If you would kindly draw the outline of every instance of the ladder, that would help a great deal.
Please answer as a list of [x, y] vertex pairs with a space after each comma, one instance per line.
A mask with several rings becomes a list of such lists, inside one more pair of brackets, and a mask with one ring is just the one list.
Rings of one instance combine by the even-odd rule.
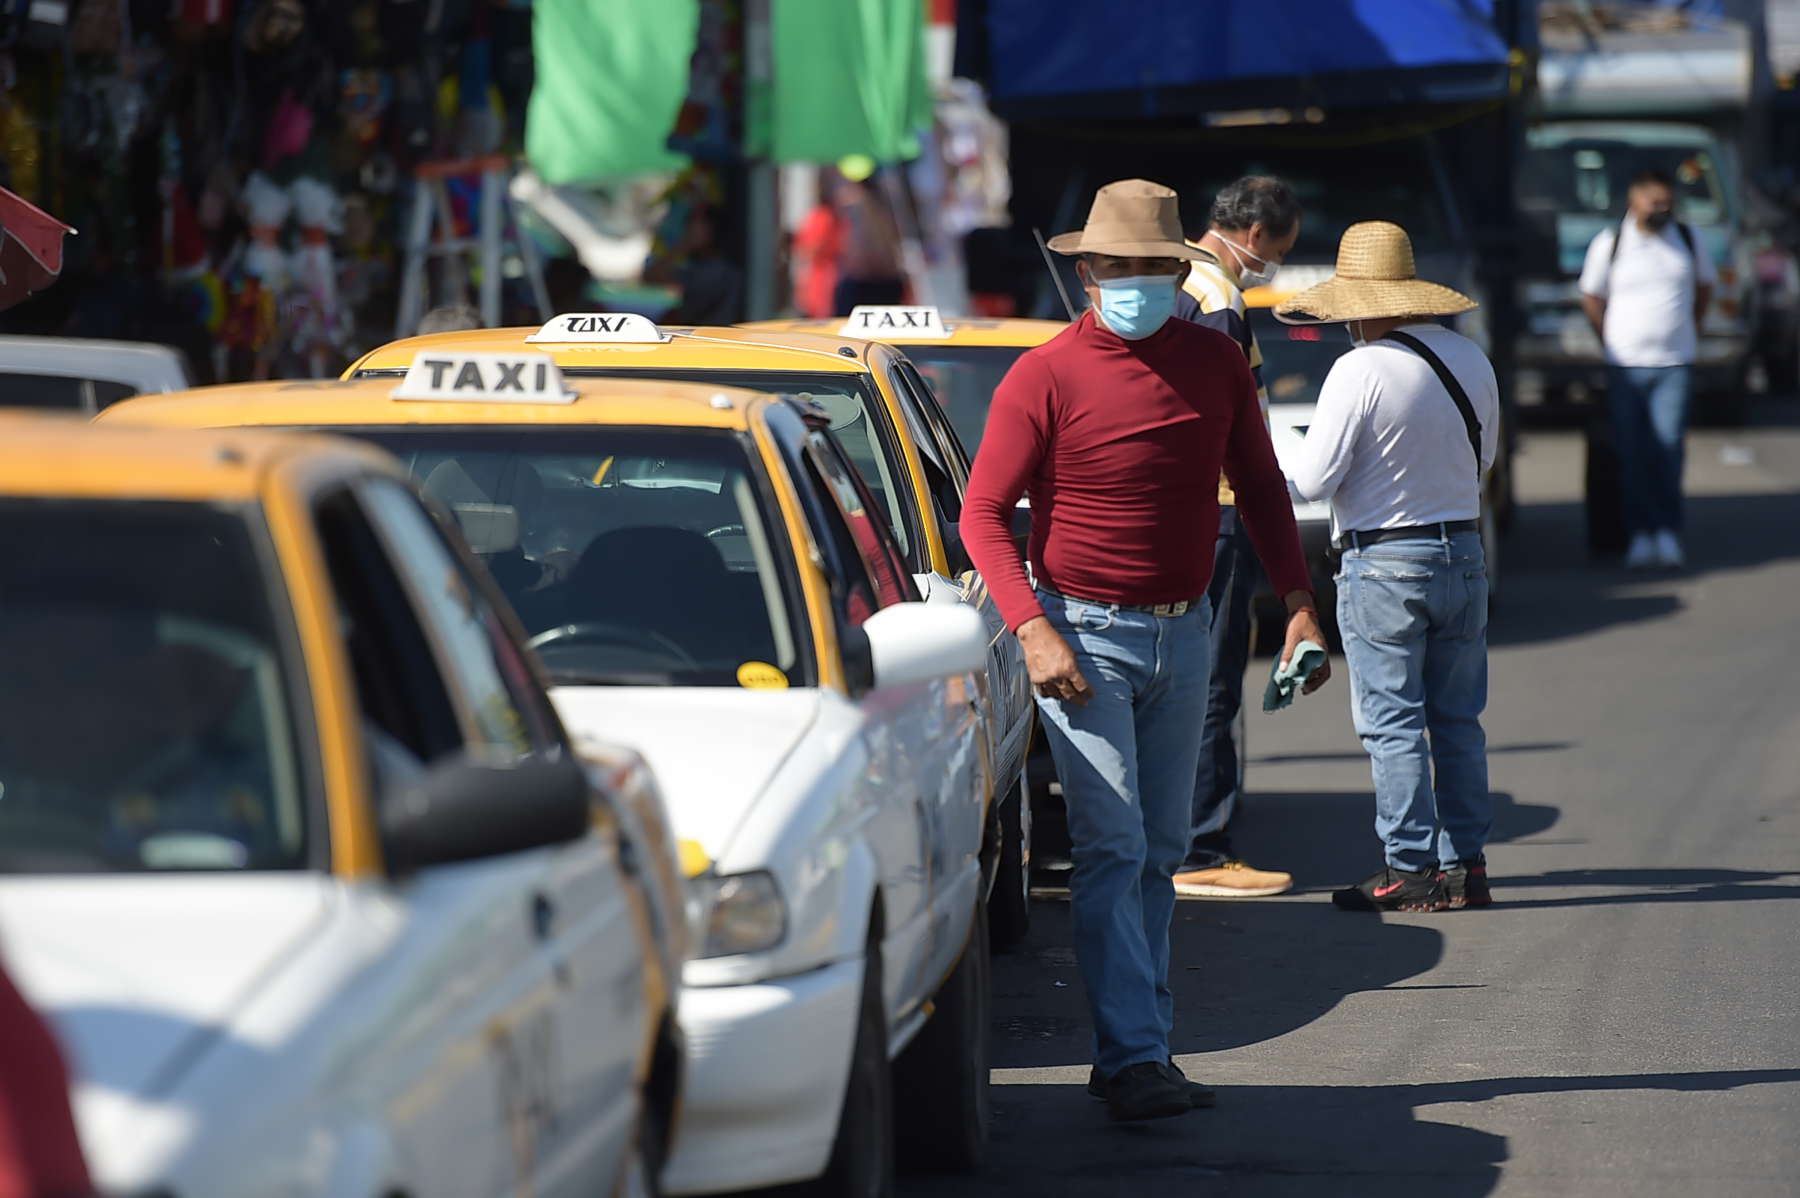
[[[430, 304], [432, 267], [441, 259], [453, 259], [460, 268], [444, 272], [449, 293], [444, 302], [467, 303], [469, 275], [479, 270], [479, 309], [485, 327], [498, 327], [501, 318], [500, 303], [504, 255], [508, 247], [518, 252], [541, 321], [553, 316], [537, 247], [520, 229], [518, 208], [510, 193], [511, 163], [505, 156], [493, 156], [422, 163], [414, 170], [415, 188], [404, 248], [404, 265], [396, 322], [396, 337], [411, 337]], [[480, 185], [475, 237], [457, 237], [448, 184], [449, 179], [479, 175]]]

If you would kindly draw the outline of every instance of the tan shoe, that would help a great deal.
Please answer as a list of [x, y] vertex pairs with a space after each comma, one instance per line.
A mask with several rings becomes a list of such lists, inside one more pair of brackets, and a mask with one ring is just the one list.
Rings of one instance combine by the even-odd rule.
[[1292, 888], [1292, 877], [1289, 873], [1254, 869], [1242, 861], [1232, 860], [1211, 868], [1178, 872], [1173, 877], [1174, 889], [1181, 896], [1210, 898], [1254, 898], [1278, 895]]

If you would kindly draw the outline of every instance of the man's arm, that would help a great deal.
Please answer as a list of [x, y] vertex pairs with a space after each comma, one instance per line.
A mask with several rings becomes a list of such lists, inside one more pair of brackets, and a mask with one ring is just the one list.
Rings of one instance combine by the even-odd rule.
[[1702, 283], [1696, 285], [1696, 293], [1694, 315], [1696, 331], [1702, 329], [1713, 295], [1713, 285]]
[[1020, 639], [1033, 687], [1043, 696], [1084, 704], [1092, 692], [1065, 640], [1050, 624], [1036, 598], [1011, 535], [1011, 515], [1038, 468], [1047, 449], [1052, 378], [1041, 364], [1027, 356], [1014, 365], [996, 389], [964, 501], [961, 528], [970, 556], [987, 583], [1004, 620]]
[[1608, 301], [1604, 297], [1583, 293], [1581, 297], [1581, 306], [1597, 338], [1604, 340], [1604, 319]]
[[1610, 279], [1614, 241], [1619, 235], [1617, 229], [1599, 232], [1590, 243], [1578, 284], [1581, 306], [1597, 337], [1604, 341], [1604, 318], [1610, 291]]
[[1298, 459], [1294, 462], [1291, 476], [1295, 490], [1306, 500], [1317, 502], [1330, 499], [1335, 493], [1352, 464], [1363, 395], [1362, 374], [1353, 351], [1335, 362], [1321, 389], [1313, 418], [1307, 430]]
[[[1250, 369], [1242, 355], [1233, 355], [1228, 383], [1235, 393], [1235, 410], [1224, 465], [1236, 493], [1238, 508], [1257, 554], [1289, 613], [1286, 643], [1280, 662], [1290, 663], [1302, 640], [1326, 645], [1311, 586], [1311, 580], [1293, 514], [1286, 483], [1262, 415]], [[1311, 676], [1305, 691], [1310, 694], [1330, 678], [1329, 666], [1323, 666]]]

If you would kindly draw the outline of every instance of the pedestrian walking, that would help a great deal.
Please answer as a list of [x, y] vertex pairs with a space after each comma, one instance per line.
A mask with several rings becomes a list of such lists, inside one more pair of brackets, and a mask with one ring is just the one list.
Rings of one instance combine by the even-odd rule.
[[[1209, 549], [1217, 539], [1217, 480], [1222, 468], [1231, 475], [1251, 538], [1290, 610], [1286, 654], [1321, 634], [1285, 483], [1258, 409], [1249, 365], [1230, 336], [1172, 317], [1181, 281], [1198, 252], [1183, 240], [1174, 191], [1141, 179], [1100, 188], [1083, 229], [1051, 239], [1051, 249], [1080, 258], [1076, 270], [1093, 306], [1053, 340], [1022, 355], [996, 390], [965, 503], [963, 525], [970, 552], [1022, 646], [1067, 805], [1074, 868], [1071, 884], [1075, 947], [1097, 1039], [1089, 1089], [1118, 1121], [1171, 1116], [1210, 1102], [1210, 1094], [1182, 1077], [1170, 1056], [1169, 926], [1176, 898], [1171, 879], [1185, 856], [1209, 674]], [[1028, 574], [1009, 533], [1014, 505], [1027, 494], [1032, 510]]]
[[1485, 847], [1492, 823], [1485, 736], [1480, 720], [1487, 698], [1487, 581], [1479, 524], [1482, 482], [1499, 444], [1499, 396], [1494, 371], [1478, 345], [1432, 319], [1473, 310], [1475, 302], [1446, 287], [1417, 279], [1410, 237], [1398, 225], [1379, 221], [1354, 224], [1342, 237], [1334, 277], [1278, 305], [1276, 317], [1290, 323], [1346, 322], [1355, 348], [1338, 359], [1324, 384], [1291, 481], [1303, 498], [1331, 501], [1333, 534], [1343, 556], [1338, 582], [1338, 620], [1350, 677], [1353, 721], [1371, 761], [1383, 866], [1362, 883], [1333, 893], [1334, 904], [1346, 910], [1428, 910], [1489, 904]]
[[[1252, 605], [1260, 570], [1229, 479], [1221, 475], [1218, 491], [1220, 514], [1208, 595], [1211, 605], [1210, 654], [1212, 673], [1192, 802], [1190, 841], [1184, 863], [1173, 879], [1176, 893], [1194, 897], [1251, 898], [1277, 895], [1292, 888], [1290, 873], [1253, 868], [1237, 856], [1230, 833], [1239, 805], [1240, 749], [1234, 736], [1251, 649]], [[1267, 285], [1292, 249], [1300, 233], [1301, 208], [1288, 185], [1270, 176], [1247, 176], [1228, 185], [1214, 198], [1208, 229], [1195, 245], [1198, 252], [1176, 308], [1177, 317], [1232, 314], [1233, 332], [1247, 356], [1265, 426], [1268, 408], [1260, 348], [1248, 324], [1243, 288]]]
[[1684, 444], [1699, 331], [1717, 278], [1710, 256], [1691, 228], [1676, 219], [1674, 186], [1667, 174], [1651, 168], [1634, 177], [1628, 192], [1628, 214], [1617, 229], [1602, 230], [1589, 245], [1579, 284], [1583, 309], [1603, 344], [1607, 365], [1607, 400], [1617, 458], [1622, 515], [1630, 539], [1625, 564], [1632, 569], [1682, 566]]

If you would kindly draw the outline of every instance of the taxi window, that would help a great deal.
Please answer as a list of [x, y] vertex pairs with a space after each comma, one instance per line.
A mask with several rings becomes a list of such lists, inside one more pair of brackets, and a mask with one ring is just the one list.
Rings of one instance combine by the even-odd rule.
[[385, 536], [431, 632], [435, 635], [449, 681], [460, 695], [464, 711], [473, 722], [470, 744], [523, 756], [547, 741], [543, 719], [535, 704], [520, 701], [533, 682], [499, 645], [506, 640], [503, 630], [425, 509], [407, 489], [388, 480], [370, 480], [363, 490], [371, 519]]
[[261, 533], [246, 510], [195, 503], [0, 499], [0, 751], [0, 872], [121, 872], [288, 870], [308, 867], [315, 841], [296, 734], [297, 688], [283, 592], [259, 550]]
[[814, 431], [808, 438], [808, 455], [849, 534], [855, 553], [859, 556], [873, 586], [878, 608], [918, 597], [905, 565], [881, 523], [871, 513], [866, 488], [855, 475], [832, 438]]
[[604, 369], [569, 367], [562, 372], [569, 377], [659, 378], [806, 396], [822, 405], [830, 415], [831, 427], [860, 475], [864, 478], [901, 552], [915, 569], [924, 569], [922, 538], [918, 529], [916, 507], [886, 407], [867, 374], [779, 371]]
[[76, 410], [91, 410], [87, 380], [71, 376], [0, 372], [0, 406]]
[[552, 681], [566, 684], [739, 686], [747, 676], [780, 677], [800, 686], [808, 678], [791, 552], [764, 483], [738, 435], [718, 429], [665, 430], [564, 426], [492, 426], [341, 429], [380, 445], [399, 458], [429, 497], [446, 508], [519, 617]]
[[907, 347], [906, 356], [928, 382], [955, 430], [962, 446], [972, 455], [978, 451], [994, 391], [1025, 350], [1017, 347], [989, 346], [912, 345]]

